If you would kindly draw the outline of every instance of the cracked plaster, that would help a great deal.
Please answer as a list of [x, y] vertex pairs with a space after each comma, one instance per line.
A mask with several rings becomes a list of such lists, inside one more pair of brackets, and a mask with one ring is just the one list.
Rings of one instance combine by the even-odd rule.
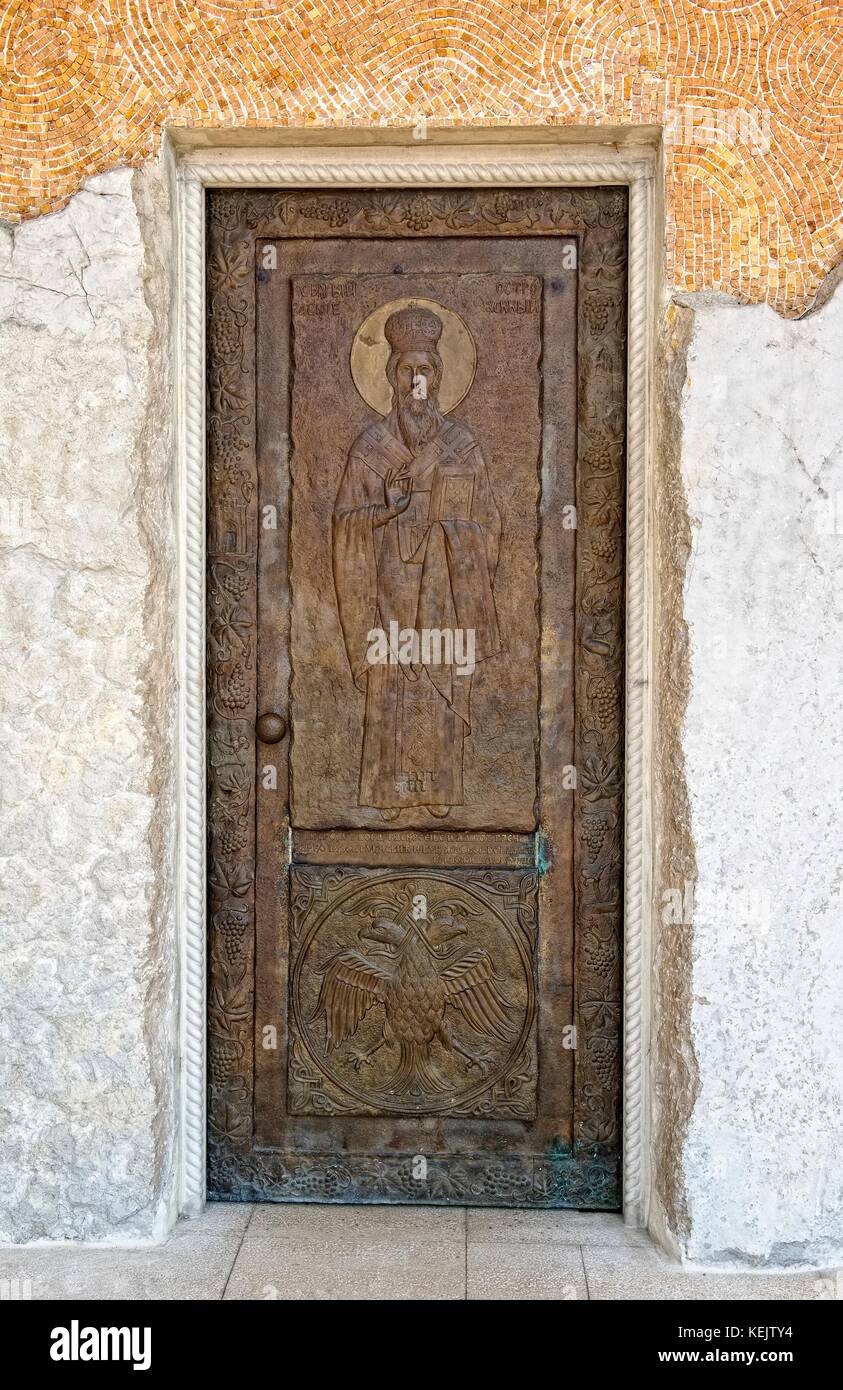
[[0, 377], [2, 381], [0, 560], [4, 601], [0, 611], [2, 681], [0, 825], [2, 973], [0, 977], [0, 1238], [145, 1238], [166, 1227], [173, 1166], [174, 962], [173, 872], [174, 542], [169, 486], [171, 455], [166, 194], [156, 171], [120, 171], [97, 177], [59, 213], [0, 233]]
[[[8, 1239], [146, 1240], [162, 1233], [172, 1215], [174, 1119], [174, 528], [171, 503], [170, 218], [158, 168], [98, 176], [59, 213], [0, 232], [0, 350], [3, 366], [0, 563], [3, 567], [0, 834], [4, 869], [0, 921], [5, 968], [0, 979], [0, 1233]], [[655, 966], [653, 1227], [665, 1243], [698, 1262], [820, 1263], [841, 1257], [843, 1223], [840, 1048], [835, 1023], [843, 981], [840, 917], [841, 865], [834, 832], [843, 804], [843, 754], [839, 716], [843, 519], [839, 366], [843, 352], [843, 300], [838, 293], [801, 322], [710, 296], [681, 295], [666, 313], [659, 353], [662, 442], [656, 478], [658, 685], [655, 763], [658, 892], [697, 880], [692, 921], [657, 925]], [[770, 898], [765, 921], [753, 921], [749, 891]]]

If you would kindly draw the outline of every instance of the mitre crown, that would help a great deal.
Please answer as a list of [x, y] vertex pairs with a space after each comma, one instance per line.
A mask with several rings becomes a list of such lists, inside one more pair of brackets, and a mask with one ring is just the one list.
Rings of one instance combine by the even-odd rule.
[[384, 333], [392, 351], [400, 353], [416, 351], [435, 350], [443, 329], [442, 321], [436, 314], [425, 308], [411, 305], [393, 313], [386, 321]]

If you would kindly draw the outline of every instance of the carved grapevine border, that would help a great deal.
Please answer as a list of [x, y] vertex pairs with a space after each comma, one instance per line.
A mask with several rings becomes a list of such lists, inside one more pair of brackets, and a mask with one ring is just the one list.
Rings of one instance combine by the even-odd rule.
[[623, 639], [626, 261], [626, 188], [417, 191], [226, 191], [209, 193], [207, 314], [208, 412], [209, 1150], [211, 1186], [216, 1195], [372, 1200], [388, 1194], [420, 1200], [417, 1182], [410, 1191], [402, 1165], [392, 1158], [273, 1155], [252, 1152], [255, 878], [255, 756], [257, 605], [257, 488], [254, 403], [255, 241], [258, 237], [325, 236], [365, 232], [379, 236], [575, 234], [579, 236], [577, 518], [575, 737], [576, 1050], [573, 1155], [556, 1160], [456, 1158], [438, 1163], [427, 1200], [611, 1207], [617, 1204], [620, 1110], [623, 791]]

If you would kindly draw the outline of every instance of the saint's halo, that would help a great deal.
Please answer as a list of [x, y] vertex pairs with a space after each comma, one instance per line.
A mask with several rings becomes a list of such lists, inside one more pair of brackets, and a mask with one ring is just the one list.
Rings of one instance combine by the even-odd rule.
[[352, 345], [350, 364], [352, 377], [357, 390], [370, 407], [384, 417], [392, 409], [392, 391], [385, 373], [391, 349], [384, 335], [384, 325], [392, 313], [410, 306], [417, 306], [433, 311], [440, 319], [444, 328], [437, 348], [443, 363], [442, 381], [439, 390], [439, 408], [447, 414], [463, 400], [472, 385], [476, 368], [476, 350], [473, 336], [464, 321], [457, 313], [430, 299], [418, 297], [402, 297], [381, 305], [370, 313], [358, 329]]

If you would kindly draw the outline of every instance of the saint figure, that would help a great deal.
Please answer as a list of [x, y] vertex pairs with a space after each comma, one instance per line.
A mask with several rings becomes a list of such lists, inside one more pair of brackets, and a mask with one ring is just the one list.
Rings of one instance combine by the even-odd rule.
[[[335, 504], [333, 519], [333, 574], [344, 641], [354, 683], [366, 696], [358, 805], [378, 808], [384, 821], [395, 820], [403, 809], [423, 807], [438, 819], [463, 802], [463, 745], [470, 732], [471, 673], [440, 658], [449, 648], [435, 634], [452, 634], [450, 650], [471, 648], [475, 664], [502, 650], [493, 593], [502, 525], [482, 453], [470, 429], [445, 417], [437, 404], [444, 366], [437, 348], [444, 327], [440, 318], [427, 308], [411, 305], [391, 314], [383, 330], [391, 351], [385, 371], [394, 402], [389, 416], [366, 427], [351, 446]], [[372, 662], [372, 631], [384, 633], [389, 641], [389, 659]], [[395, 652], [395, 634], [417, 634], [413, 660]]]

